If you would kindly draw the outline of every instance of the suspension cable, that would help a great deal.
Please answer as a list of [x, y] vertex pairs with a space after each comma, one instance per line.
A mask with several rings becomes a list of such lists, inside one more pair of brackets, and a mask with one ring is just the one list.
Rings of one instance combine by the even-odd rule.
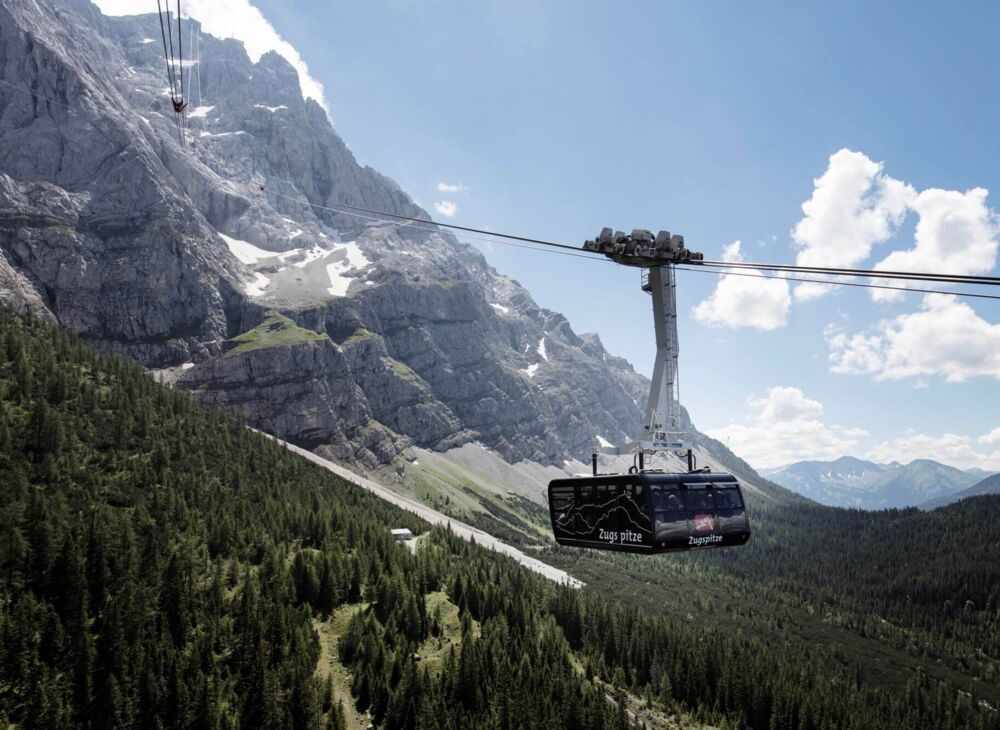
[[[387, 216], [392, 219], [430, 224], [439, 227], [496, 237], [570, 250], [579, 253], [585, 253], [581, 247], [539, 239], [491, 231], [441, 222], [366, 208], [343, 203], [335, 203], [340, 207], [373, 215], [377, 217]], [[339, 210], [304, 199], [282, 193], [261, 185], [261, 190], [306, 204], [315, 208], [327, 210], [337, 213], [343, 213], [346, 211]], [[593, 257], [603, 257], [603, 255], [594, 253]]]
[[985, 285], [1000, 285], [1000, 277], [957, 274], [938, 274], [923, 272], [914, 272], [883, 270], [873, 270], [825, 267], [817, 267], [782, 264], [761, 264], [746, 262], [706, 261], [699, 262], [708, 267], [782, 271], [802, 273], [824, 274], [834, 276], [858, 276], [870, 278], [902, 279], [932, 281], [944, 283], [955, 283]]
[[[758, 270], [772, 270], [790, 273], [824, 274], [834, 276], [856, 276], [875, 279], [899, 279], [954, 284], [985, 285], [1000, 285], [1000, 277], [974, 276], [951, 274], [931, 274], [920, 272], [909, 272], [813, 267], [778, 264], [753, 264], [745, 262], [709, 261], [691, 263], [719, 269], [740, 268]], [[487, 236], [490, 242], [501, 243], [500, 238], [571, 251], [577, 256], [607, 260], [602, 254], [585, 254], [581, 248], [557, 242], [440, 222], [343, 203], [324, 205], [311, 202], [306, 198], [293, 196], [262, 186], [263, 191], [320, 209], [339, 214], [353, 215], [352, 210], [366, 213], [364, 217], [389, 223], [403, 221]], [[935, 290], [920, 290], [903, 287], [868, 285], [847, 282], [809, 279], [796, 279], [789, 277], [762, 277], [767, 278], [784, 278], [822, 284], [859, 286], [931, 293], [958, 293]], [[986, 295], [974, 295], [981, 298], [991, 298]], [[436, 230], [417, 225], [423, 230]]]
[[176, 7], [177, 7], [176, 16], [177, 22], [178, 44], [179, 81], [180, 83], [180, 98], [183, 103], [185, 97], [183, 67], [183, 55], [182, 34], [181, 23], [180, 0], [177, 0]]
[[177, 89], [176, 82], [175, 62], [173, 45], [172, 28], [170, 22], [170, 15], [169, 0], [166, 0], [166, 23], [169, 52], [169, 61], [171, 84], [171, 100], [175, 98]]
[[[171, 62], [172, 44], [172, 37], [170, 44], [170, 50], [168, 51], [167, 33], [165, 27], [161, 0], [157, 0], [158, 8], [158, 13], [161, 30], [161, 36], [163, 44], [164, 56], [167, 67], [168, 77], [168, 81], [170, 85], [171, 98], [174, 95], [175, 85], [173, 73], [173, 66]], [[169, 6], [168, 9], [168, 21], [165, 25], [169, 27]]]
[[174, 57], [173, 31], [170, 16], [170, 0], [157, 0], [158, 14], [161, 30], [161, 38], [164, 49], [164, 55], [170, 92], [171, 105], [173, 106], [175, 126], [178, 132], [179, 143], [182, 148], [186, 146], [186, 121], [184, 93], [183, 64], [183, 44], [180, 5], [180, 0], [176, 0], [177, 11], [176, 15], [178, 42], [178, 59]]
[[919, 293], [952, 295], [993, 300], [1000, 300], [1000, 295], [992, 295], [933, 289], [914, 288], [899, 286], [883, 285], [796, 277], [734, 272], [717, 269], [703, 269], [678, 266], [677, 270], [695, 273], [712, 274], [719, 276], [737, 276], [751, 278], [779, 280], [821, 284], [832, 286], [846, 286], [871, 289], [877, 289]]
[[[397, 219], [386, 217], [392, 215], [387, 213], [378, 215], [354, 212], [346, 209], [356, 207], [338, 203], [332, 203], [325, 205], [315, 204], [301, 198], [278, 192], [267, 188], [268, 193], [338, 214], [347, 215], [361, 219], [397, 225], [399, 228], [408, 227], [433, 233], [439, 232], [438, 227], [447, 224], [439, 224], [431, 220], [412, 218], [407, 218], [405, 223], [400, 224], [399, 216], [393, 216]], [[556, 250], [538, 247], [492, 237], [489, 232], [483, 231], [484, 235], [466, 235], [464, 238], [480, 241], [491, 244], [504, 245], [538, 252], [576, 257], [603, 263], [615, 263], [602, 256], [592, 255], [580, 249], [574, 249], [570, 251]], [[346, 208], [341, 211], [340, 206]]]

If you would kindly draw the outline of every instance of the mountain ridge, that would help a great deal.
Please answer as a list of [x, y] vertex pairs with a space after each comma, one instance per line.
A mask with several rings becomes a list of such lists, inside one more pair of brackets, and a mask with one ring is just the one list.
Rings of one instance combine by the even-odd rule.
[[800, 461], [775, 469], [762, 470], [761, 475], [804, 496], [826, 505], [867, 509], [898, 508], [921, 505], [925, 502], [945, 498], [968, 487], [978, 480], [974, 474], [928, 459], [916, 459], [906, 464], [895, 462], [881, 464], [850, 456], [844, 456], [830, 461]]
[[945, 506], [973, 497], [988, 495], [1000, 494], [1000, 472], [989, 476], [963, 490], [927, 501], [918, 505], [921, 509], [930, 510]]

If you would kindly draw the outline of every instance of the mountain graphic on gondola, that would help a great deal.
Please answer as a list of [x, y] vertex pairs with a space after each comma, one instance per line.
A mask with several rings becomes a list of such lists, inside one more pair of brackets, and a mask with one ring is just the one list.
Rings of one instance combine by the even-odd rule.
[[610, 526], [631, 528], [647, 534], [652, 534], [651, 521], [644, 507], [636, 502], [630, 494], [621, 494], [603, 503], [597, 504], [576, 504], [564, 512], [557, 514], [555, 518], [555, 525], [565, 533], [579, 535], [590, 535], [601, 527]]

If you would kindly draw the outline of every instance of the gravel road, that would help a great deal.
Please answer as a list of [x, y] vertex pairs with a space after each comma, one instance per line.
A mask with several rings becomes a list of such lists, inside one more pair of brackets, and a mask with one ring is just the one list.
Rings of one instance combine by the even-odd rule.
[[555, 582], [578, 588], [584, 587], [582, 582], [563, 571], [525, 554], [516, 548], [481, 530], [465, 524], [439, 512], [415, 500], [398, 494], [376, 482], [356, 474], [348, 469], [306, 450], [284, 441], [276, 439], [290, 450], [338, 475], [342, 478], [371, 492], [385, 500], [417, 515], [432, 524], [449, 527], [454, 533], [467, 540], [474, 540], [479, 545], [511, 557], [529, 569]]

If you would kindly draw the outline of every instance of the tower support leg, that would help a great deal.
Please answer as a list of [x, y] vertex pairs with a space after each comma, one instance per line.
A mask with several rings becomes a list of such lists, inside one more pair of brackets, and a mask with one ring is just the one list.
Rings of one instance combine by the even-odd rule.
[[675, 272], [672, 263], [649, 268], [649, 288], [652, 298], [657, 351], [650, 391], [645, 414], [644, 431], [640, 436], [641, 441], [652, 442], [652, 448], [678, 449], [682, 447], [679, 430], [678, 356], [679, 352], [677, 329], [676, 286]]

